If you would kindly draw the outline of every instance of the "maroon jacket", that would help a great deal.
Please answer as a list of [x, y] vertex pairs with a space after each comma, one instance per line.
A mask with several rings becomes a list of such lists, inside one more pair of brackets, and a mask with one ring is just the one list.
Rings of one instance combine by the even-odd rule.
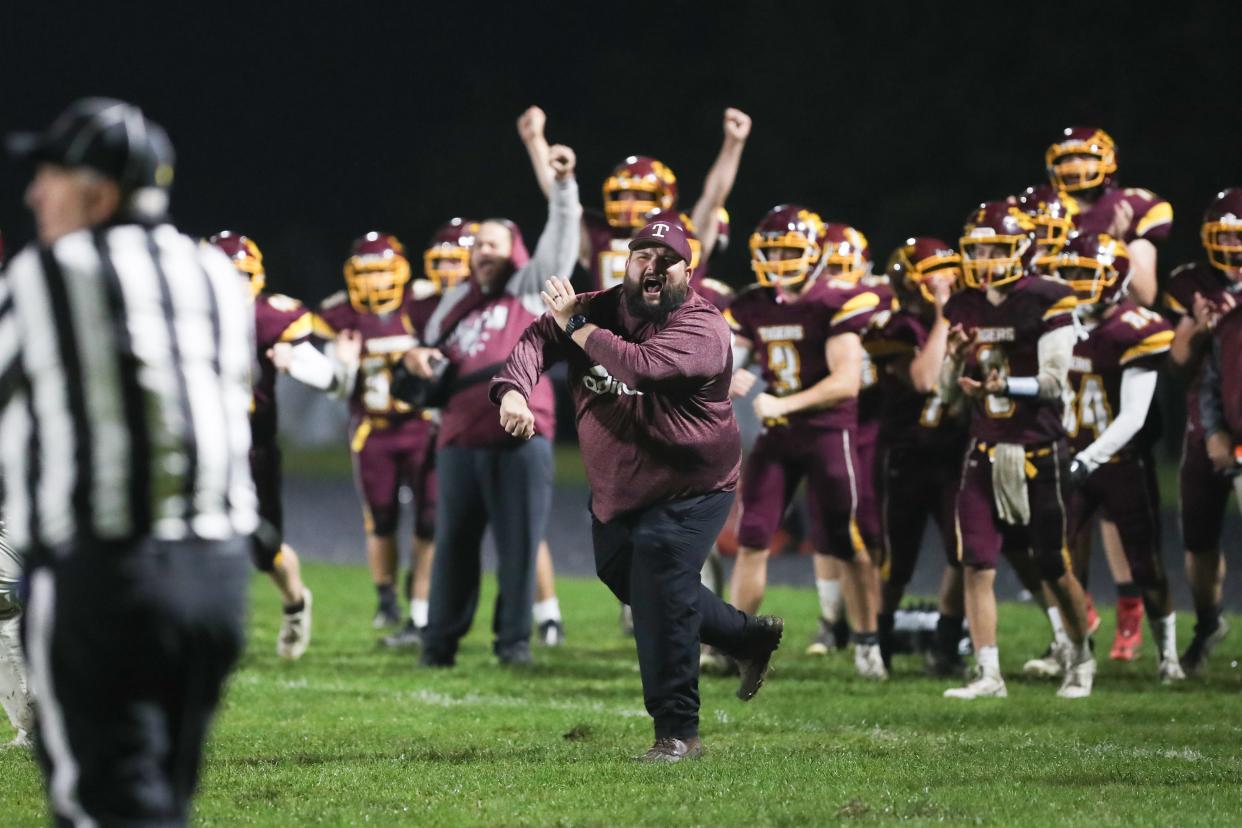
[[729, 397], [732, 360], [730, 332], [720, 313], [694, 290], [660, 327], [632, 317], [625, 306], [622, 285], [607, 291], [584, 294], [588, 320], [598, 326], [581, 350], [546, 313], [527, 328], [501, 373], [492, 382], [490, 394], [495, 403], [511, 388], [528, 397], [543, 372], [558, 359], [567, 360], [582, 456], [592, 493], [592, 512], [603, 523], [623, 514], [655, 504], [737, 487], [740, 462], [740, 436]]

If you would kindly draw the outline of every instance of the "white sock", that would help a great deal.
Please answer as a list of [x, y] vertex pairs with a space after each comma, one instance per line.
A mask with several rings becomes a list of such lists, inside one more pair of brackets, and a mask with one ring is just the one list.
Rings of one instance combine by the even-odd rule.
[[998, 645], [980, 647], [976, 655], [976, 661], [983, 675], [999, 677], [1000, 673], [999, 664], [999, 654]]
[[1157, 639], [1161, 660], [1171, 655], [1177, 658], [1176, 645], [1176, 615], [1172, 611], [1170, 614], [1162, 618], [1152, 620], [1152, 626]]
[[429, 611], [429, 601], [424, 599], [412, 599], [410, 606], [410, 617], [416, 627], [424, 627], [428, 625]]
[[819, 601], [821, 617], [833, 624], [840, 618], [842, 605], [841, 585], [839, 580], [830, 580], [816, 579], [815, 583]]
[[34, 722], [32, 697], [20, 648], [19, 629], [20, 615], [0, 622], [0, 702], [14, 728], [20, 733], [32, 731]]
[[562, 618], [558, 600], [556, 596], [534, 604], [532, 609], [534, 622], [539, 625], [549, 621], [560, 622]]
[[1053, 631], [1055, 643], [1063, 647], [1070, 646], [1070, 642], [1060, 614], [1059, 608], [1055, 607], [1048, 607], [1047, 614]]

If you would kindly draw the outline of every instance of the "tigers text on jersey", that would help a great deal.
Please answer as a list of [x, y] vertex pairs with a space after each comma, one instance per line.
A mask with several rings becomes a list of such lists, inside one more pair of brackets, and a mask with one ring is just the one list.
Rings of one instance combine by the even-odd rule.
[[[724, 315], [735, 335], [749, 341], [753, 350], [753, 358], [760, 367], [770, 395], [785, 396], [810, 388], [829, 374], [825, 349], [827, 340], [840, 334], [865, 332], [881, 300], [873, 291], [852, 287], [837, 286], [825, 280], [818, 280], [795, 302], [781, 301], [775, 289], [753, 286], [739, 294]], [[857, 399], [850, 398], [828, 409], [798, 412], [788, 417], [789, 423], [819, 428], [855, 428], [858, 421]]]
[[169, 225], [143, 226], [125, 223], [69, 233], [47, 248], [28, 247], [13, 260], [0, 281], [0, 456], [7, 485], [6, 517], [12, 543], [19, 548], [64, 549], [83, 542], [186, 539], [225, 540], [257, 529], [256, 498], [248, 461], [254, 316], [235, 268], [219, 249], [201, 245]]
[[[1068, 400], [1065, 415], [1065, 426], [1074, 452], [1081, 451], [1097, 439], [1111, 423], [1120, 409], [1120, 390], [1122, 374], [1129, 367], [1157, 367], [1170, 350], [1173, 334], [1171, 327], [1159, 315], [1128, 300], [1124, 300], [1115, 306], [1107, 317], [1091, 328], [1087, 339], [1078, 341], [1074, 349], [1069, 375], [1072, 397]], [[1130, 441], [1133, 446], [1140, 438], [1140, 434]]]
[[[966, 289], [953, 294], [943, 310], [951, 324], [960, 324], [975, 340], [967, 347], [963, 376], [983, 382], [992, 369], [997, 369], [1002, 377], [1035, 377], [1038, 372], [1038, 341], [1045, 333], [1072, 324], [1072, 312], [1076, 304], [1075, 295], [1067, 285], [1039, 277], [1025, 276], [1006, 288], [1007, 292], [1001, 304], [993, 305], [982, 289]], [[1061, 401], [985, 394], [973, 401], [970, 436], [987, 443], [1012, 443], [1031, 445], [1053, 441], [1064, 436]]]

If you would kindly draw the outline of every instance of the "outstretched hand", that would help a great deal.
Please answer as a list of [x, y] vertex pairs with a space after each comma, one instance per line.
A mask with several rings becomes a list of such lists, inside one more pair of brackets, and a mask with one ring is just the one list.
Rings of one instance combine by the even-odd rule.
[[574, 315], [583, 312], [584, 306], [578, 298], [569, 280], [558, 276], [551, 276], [545, 283], [545, 288], [541, 293], [541, 298], [547, 311], [561, 329], [564, 330], [570, 318]]

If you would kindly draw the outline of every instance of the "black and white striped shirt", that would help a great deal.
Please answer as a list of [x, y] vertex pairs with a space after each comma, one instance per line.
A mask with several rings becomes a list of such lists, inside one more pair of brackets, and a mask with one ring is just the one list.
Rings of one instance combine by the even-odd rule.
[[95, 541], [125, 541], [147, 536], [165, 540], [222, 539], [253, 532], [257, 526], [256, 501], [248, 460], [250, 387], [249, 372], [253, 348], [253, 317], [235, 269], [220, 251], [198, 243], [166, 224], [152, 227], [125, 224], [72, 232], [48, 248], [31, 245], [14, 258], [0, 280], [0, 460], [6, 485], [5, 517], [14, 546], [52, 549]]

